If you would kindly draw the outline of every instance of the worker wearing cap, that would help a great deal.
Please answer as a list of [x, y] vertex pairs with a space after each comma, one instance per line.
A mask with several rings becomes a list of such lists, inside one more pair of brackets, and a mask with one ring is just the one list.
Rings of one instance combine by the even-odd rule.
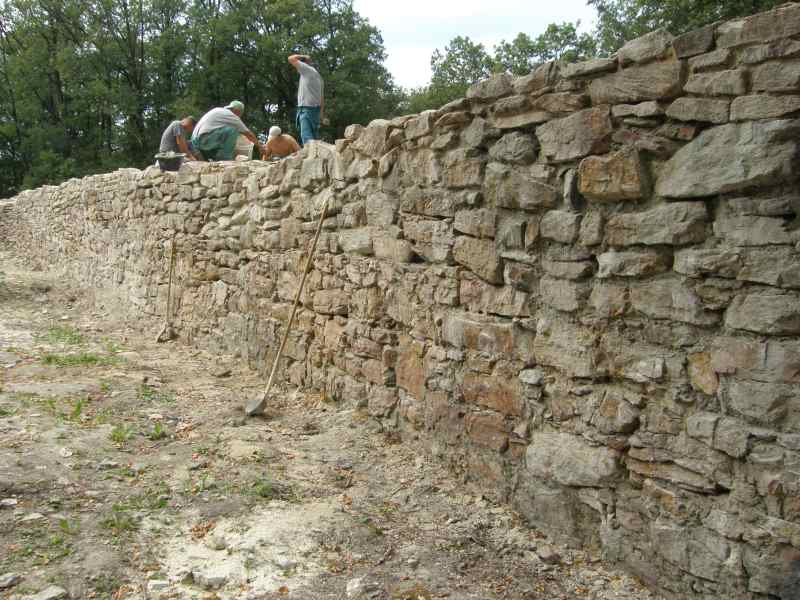
[[238, 135], [243, 135], [257, 147], [263, 156], [264, 148], [253, 133], [246, 126], [241, 119], [244, 109], [243, 103], [235, 99], [223, 108], [214, 108], [205, 114], [196, 125], [192, 137], [192, 145], [196, 152], [200, 154], [204, 160], [234, 160]]
[[288, 57], [288, 61], [298, 72], [300, 76], [297, 105], [296, 122], [300, 131], [301, 143], [305, 146], [307, 142], [320, 138], [319, 130], [321, 122], [324, 122], [324, 83], [318, 71], [314, 68], [310, 56], [294, 54]]
[[283, 134], [281, 128], [277, 126], [270, 127], [267, 142], [265, 146], [266, 151], [262, 157], [265, 160], [283, 158], [300, 150], [300, 147], [296, 140], [289, 134]]

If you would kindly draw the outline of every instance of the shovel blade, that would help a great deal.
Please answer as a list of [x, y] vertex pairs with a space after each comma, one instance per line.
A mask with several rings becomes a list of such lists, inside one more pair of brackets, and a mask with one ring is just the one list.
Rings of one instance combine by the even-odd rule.
[[255, 416], [263, 414], [266, 406], [266, 394], [265, 394], [248, 402], [245, 408], [245, 412], [247, 416]]

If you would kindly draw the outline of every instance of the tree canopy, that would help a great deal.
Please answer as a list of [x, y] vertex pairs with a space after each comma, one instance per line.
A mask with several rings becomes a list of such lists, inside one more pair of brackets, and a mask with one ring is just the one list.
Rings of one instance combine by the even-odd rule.
[[351, 122], [366, 121], [392, 112], [398, 103], [396, 88], [384, 65], [385, 53], [380, 33], [353, 10], [352, 0], [8, 0], [0, 6], [0, 197], [11, 195], [23, 188], [123, 166], [143, 166], [151, 162], [163, 129], [172, 120], [191, 113], [198, 117], [209, 109], [239, 98], [246, 105], [244, 120], [256, 133], [276, 124], [292, 132], [298, 76], [285, 59], [293, 52], [312, 54], [326, 83], [326, 114], [332, 123], [322, 133], [333, 139]]

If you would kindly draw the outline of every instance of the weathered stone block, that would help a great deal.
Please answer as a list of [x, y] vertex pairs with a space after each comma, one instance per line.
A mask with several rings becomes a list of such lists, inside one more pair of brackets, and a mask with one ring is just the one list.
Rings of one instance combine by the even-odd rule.
[[689, 66], [692, 73], [701, 72], [722, 67], [729, 67], [730, 60], [733, 55], [732, 51], [728, 49], [721, 49], [697, 56], [689, 60]]
[[782, 61], [768, 62], [758, 66], [755, 70], [752, 76], [752, 90], [756, 92], [796, 92], [800, 90], [800, 60], [793, 60], [791, 61]]
[[637, 244], [654, 245], [666, 244], [679, 245], [702, 242], [706, 236], [707, 211], [704, 205], [699, 203], [684, 202], [663, 205], [645, 212], [620, 214], [611, 218], [606, 225], [606, 242], [613, 246], [624, 246]]
[[608, 150], [612, 128], [610, 117], [610, 111], [608, 107], [602, 107], [583, 110], [564, 118], [551, 121], [539, 127], [536, 132], [541, 145], [541, 154], [550, 162], [565, 162], [586, 156], [590, 154], [599, 154]]
[[558, 320], [547, 318], [541, 318], [537, 324], [537, 334], [534, 344], [534, 353], [537, 363], [554, 367], [572, 376], [588, 378], [601, 374], [596, 353], [597, 334], [588, 329], [571, 323], [559, 317]]
[[529, 74], [521, 77], [515, 78], [512, 83], [515, 94], [528, 94], [536, 92], [546, 87], [554, 84], [558, 80], [559, 70], [561, 65], [555, 61], [549, 61], [538, 66]]
[[800, 111], [800, 96], [794, 95], [782, 95], [778, 96], [766, 94], [758, 94], [756, 95], [742, 96], [734, 99], [731, 105], [730, 120], [735, 121], [752, 120], [778, 118], [794, 112]]
[[339, 246], [344, 253], [354, 253], [364, 255], [369, 255], [373, 254], [373, 245], [372, 232], [370, 228], [363, 228], [359, 229], [339, 232]]
[[527, 293], [511, 286], [499, 287], [485, 282], [474, 275], [472, 279], [466, 277], [459, 282], [459, 296], [462, 305], [472, 312], [491, 314], [512, 317], [530, 316], [530, 312]]
[[684, 58], [704, 53], [712, 49], [714, 42], [716, 27], [715, 25], [710, 25], [703, 28], [695, 30], [679, 36], [673, 40], [673, 46], [678, 58]]
[[669, 268], [669, 260], [664, 254], [652, 251], [645, 251], [641, 252], [629, 251], [620, 252], [610, 251], [597, 256], [599, 266], [597, 276], [602, 279], [614, 276], [623, 277], [639, 277], [652, 275], [664, 272]]
[[589, 294], [589, 289], [587, 285], [568, 280], [556, 279], [549, 277], [542, 277], [540, 281], [539, 288], [540, 299], [543, 304], [564, 312], [575, 312], [581, 308]]
[[468, 149], [457, 149], [449, 152], [444, 159], [443, 182], [446, 187], [459, 189], [463, 188], [480, 186], [483, 182], [484, 169], [486, 164], [484, 160], [477, 157], [473, 157]]
[[315, 312], [328, 315], [348, 315], [349, 296], [342, 290], [334, 289], [332, 290], [321, 290], [313, 293], [312, 305]]
[[413, 243], [415, 252], [430, 262], [449, 262], [452, 257], [452, 248], [455, 241], [451, 226], [444, 221], [425, 219], [405, 219], [403, 225], [405, 237]]
[[448, 312], [443, 319], [442, 330], [442, 336], [443, 340], [459, 349], [475, 350], [490, 355], [504, 355], [509, 356], [514, 352], [513, 331], [513, 324], [488, 320], [480, 320], [466, 314]]
[[561, 74], [564, 78], [569, 79], [583, 77], [616, 70], [617, 66], [617, 62], [616, 58], [598, 58], [585, 61], [573, 63], [568, 63], [561, 68]]
[[497, 143], [492, 146], [489, 152], [490, 157], [496, 161], [514, 164], [529, 164], [535, 160], [538, 147], [538, 140], [532, 135], [519, 132], [513, 132], [503, 136]]
[[508, 448], [509, 428], [501, 415], [493, 414], [480, 413], [467, 415], [465, 422], [468, 437], [475, 443], [499, 452], [503, 452]]
[[711, 354], [704, 352], [692, 353], [687, 356], [688, 364], [688, 373], [692, 387], [708, 395], [713, 396], [717, 393], [719, 386], [719, 379], [713, 368]]
[[455, 261], [463, 265], [488, 282], [496, 284], [503, 284], [503, 277], [502, 260], [497, 253], [494, 241], [474, 238], [466, 236], [457, 236], [453, 250], [453, 256]]
[[513, 93], [512, 78], [508, 73], [500, 73], [486, 80], [477, 83], [471, 86], [467, 91], [467, 98], [485, 101], [494, 100]]
[[579, 192], [589, 200], [597, 202], [612, 202], [638, 199], [642, 197], [645, 178], [644, 170], [637, 150], [631, 148], [605, 156], [593, 156], [583, 159], [579, 166]]
[[490, 206], [506, 208], [516, 208], [533, 211], [554, 207], [558, 200], [560, 194], [556, 188], [535, 178], [531, 171], [508, 167], [499, 163], [490, 163], [487, 167], [483, 190], [486, 201]]
[[539, 235], [543, 238], [567, 244], [571, 244], [577, 239], [581, 220], [581, 214], [565, 211], [557, 211], [555, 210], [546, 212], [539, 223]]
[[707, 96], [720, 96], [724, 95], [737, 96], [742, 95], [747, 93], [745, 74], [743, 70], [736, 69], [710, 73], [696, 74], [692, 74], [687, 81], [684, 90], [689, 93]]
[[704, 98], [691, 98], [686, 97], [675, 100], [669, 107], [666, 113], [668, 117], [682, 121], [702, 121], [720, 124], [728, 122], [730, 109], [730, 101]]
[[769, 60], [778, 58], [793, 57], [800, 54], [800, 42], [789, 39], [784, 39], [770, 43], [753, 46], [742, 49], [739, 55], [739, 62], [745, 64], [757, 64]]
[[664, 115], [664, 109], [660, 103], [655, 101], [649, 101], [636, 104], [620, 104], [612, 106], [612, 115], [617, 118], [633, 117], [642, 118], [656, 117]]
[[389, 122], [385, 120], [375, 120], [369, 124], [367, 128], [361, 128], [351, 147], [365, 155], [372, 158], [379, 158], [388, 151], [387, 141], [389, 130]]
[[507, 369], [501, 369], [499, 373], [488, 375], [469, 372], [465, 373], [461, 387], [464, 398], [466, 402], [483, 406], [510, 416], [519, 416], [523, 414], [525, 404], [521, 394], [519, 379]]
[[669, 32], [664, 29], [659, 29], [627, 42], [617, 53], [619, 61], [624, 65], [632, 62], [637, 63], [643, 63], [663, 56], [672, 48], [673, 36]]
[[620, 455], [617, 451], [603, 447], [592, 446], [581, 438], [567, 433], [553, 433], [537, 432], [533, 436], [526, 453], [526, 469], [532, 476], [545, 481], [555, 482], [565, 486], [611, 487], [621, 478], [623, 471], [620, 465]]
[[591, 419], [591, 423], [601, 432], [607, 434], [629, 434], [636, 430], [639, 424], [639, 410], [625, 400], [624, 393], [620, 390], [610, 389], [604, 393], [603, 398]]
[[426, 378], [423, 358], [425, 350], [424, 344], [407, 336], [401, 336], [398, 341], [398, 348], [397, 363], [395, 368], [397, 385], [419, 400], [425, 400], [425, 382]]
[[795, 35], [800, 33], [800, 5], [793, 3], [771, 11], [765, 12], [741, 19], [729, 21], [718, 25], [716, 41], [718, 47], [725, 48], [754, 43], [763, 43]]
[[785, 426], [791, 424], [784, 422], [790, 410], [793, 414], [793, 425], [797, 426], [797, 404], [798, 400], [793, 385], [734, 380], [730, 381], [723, 393], [730, 409], [757, 424], [775, 426], [781, 425]]
[[767, 122], [730, 124], [718, 126], [703, 132], [694, 140], [680, 150], [667, 162], [656, 184], [656, 194], [672, 198], [695, 198], [734, 191], [762, 184], [774, 185], [791, 177], [796, 171], [796, 156], [797, 142], [790, 138], [790, 133], [797, 130], [797, 125], [792, 121], [773, 121]]
[[790, 335], [800, 333], [800, 294], [775, 290], [761, 290], [743, 293], [737, 296], [725, 314], [725, 325], [732, 328], [760, 333], [780, 335]]
[[687, 287], [679, 279], [662, 279], [631, 285], [630, 290], [630, 300], [633, 308], [647, 315], [657, 319], [665, 319], [684, 322], [702, 326], [714, 325], [720, 321], [720, 315], [705, 310], [703, 304], [691, 288]]
[[681, 94], [685, 77], [683, 61], [666, 60], [632, 66], [594, 80], [590, 83], [589, 92], [593, 105], [614, 104], [673, 98]]
[[437, 111], [428, 110], [421, 113], [416, 117], [409, 119], [404, 126], [405, 140], [414, 140], [429, 135], [432, 131], [438, 115]]

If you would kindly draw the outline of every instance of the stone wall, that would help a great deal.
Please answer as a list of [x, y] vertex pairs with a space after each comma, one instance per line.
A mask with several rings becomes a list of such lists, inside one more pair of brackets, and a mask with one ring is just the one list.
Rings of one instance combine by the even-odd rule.
[[424, 114], [352, 126], [334, 146], [318, 143], [282, 163], [186, 164], [178, 174], [125, 170], [24, 193], [16, 199], [8, 241], [34, 264], [65, 273], [103, 302], [134, 318], [160, 318], [165, 307], [169, 241], [174, 234], [179, 244], [177, 326], [183, 339], [223, 352], [238, 352], [255, 368], [267, 370], [290, 309], [320, 206], [327, 197], [331, 207], [302, 299], [303, 309], [287, 346], [284, 379], [293, 386], [323, 390], [332, 398], [361, 403], [372, 415], [418, 436], [484, 494], [514, 503], [535, 525], [568, 540], [595, 546], [674, 598], [795, 598], [800, 556], [800, 236], [792, 221], [799, 205], [800, 3], [771, 12], [713, 26], [676, 38], [661, 30], [628, 43], [615, 57], [568, 65], [546, 64], [521, 79], [500, 75], [471, 87], [466, 98]]

